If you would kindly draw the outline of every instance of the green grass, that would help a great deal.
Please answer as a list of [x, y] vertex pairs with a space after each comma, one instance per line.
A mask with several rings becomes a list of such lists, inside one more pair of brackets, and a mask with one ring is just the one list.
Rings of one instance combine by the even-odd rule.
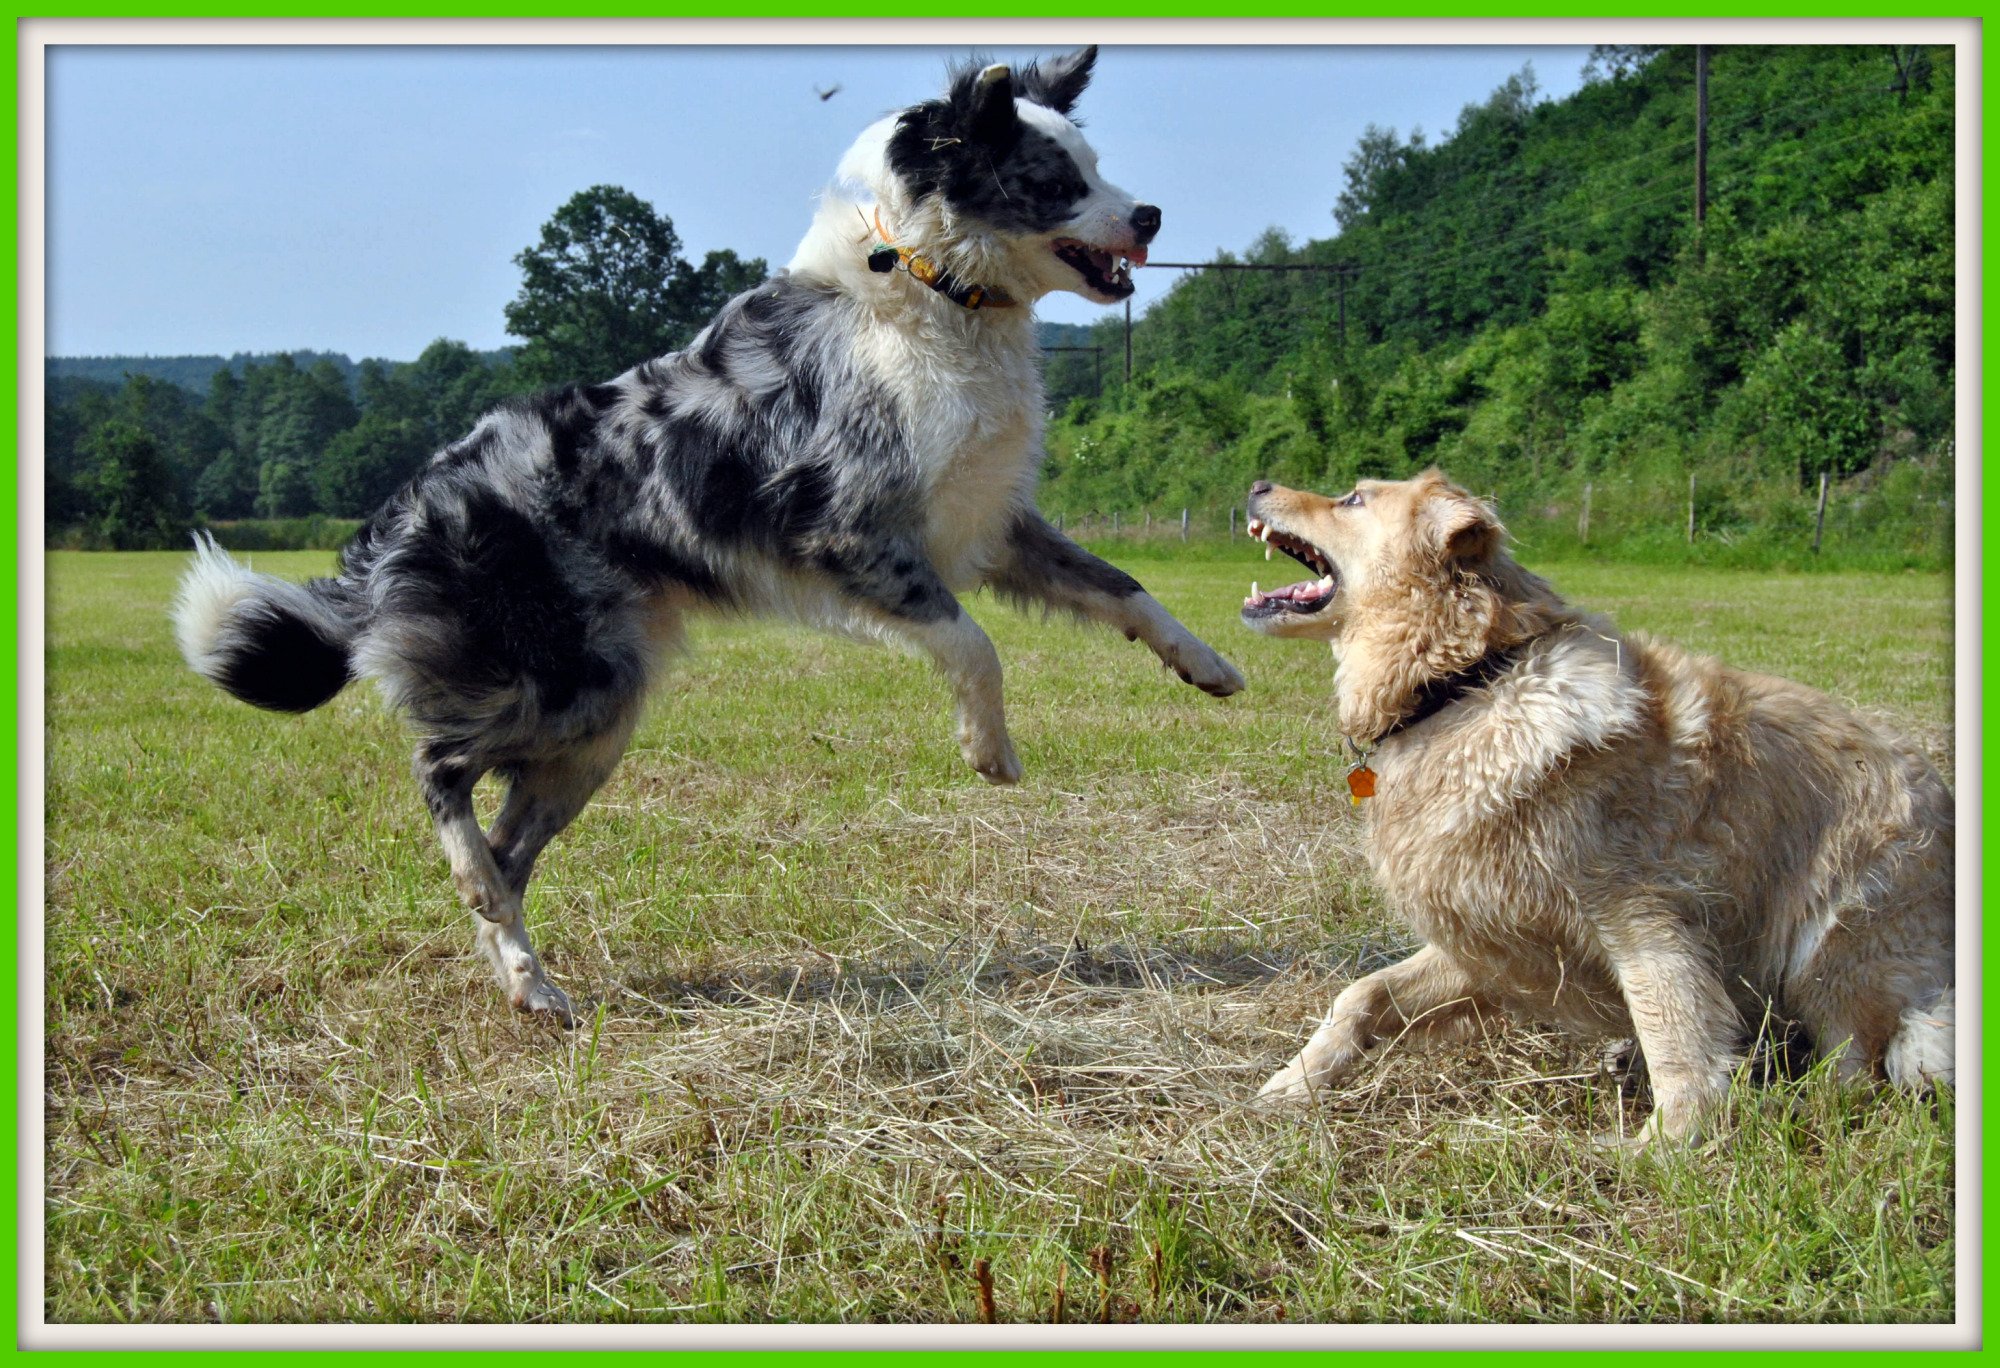
[[[601, 799], [546, 856], [529, 907], [538, 947], [585, 1017], [573, 1033], [510, 1014], [480, 965], [409, 773], [403, 731], [364, 688], [296, 720], [234, 704], [178, 664], [163, 614], [181, 556], [54, 554], [47, 559], [46, 1314], [50, 1320], [967, 1320], [978, 1315], [973, 1266], [989, 1260], [1000, 1318], [1089, 1320], [1950, 1320], [1954, 1311], [1952, 1105], [1846, 1091], [1825, 1075], [1737, 1089], [1728, 1147], [1623, 1165], [1590, 1149], [1590, 1134], [1643, 1117], [1644, 1103], [1596, 1076], [1593, 1045], [1521, 1030], [1466, 1052], [1393, 1054], [1325, 1108], [1260, 1114], [1242, 1106], [1345, 981], [1410, 946], [1369, 885], [1335, 759], [1325, 652], [1251, 636], [1232, 623], [1246, 580], [1270, 573], [1245, 550], [1184, 557], [1133, 547], [1113, 553], [1246, 671], [1253, 688], [1222, 704], [1188, 691], [1122, 639], [977, 604], [1007, 663], [1010, 711], [1028, 782], [993, 791], [960, 769], [941, 686], [919, 662], [769, 624], [703, 627]], [[1576, 564], [1549, 569], [1561, 590], [1618, 618], [1880, 710], [1950, 764], [1950, 585], [1941, 575], [1771, 575]], [[270, 553], [258, 567], [303, 576], [329, 556]]]

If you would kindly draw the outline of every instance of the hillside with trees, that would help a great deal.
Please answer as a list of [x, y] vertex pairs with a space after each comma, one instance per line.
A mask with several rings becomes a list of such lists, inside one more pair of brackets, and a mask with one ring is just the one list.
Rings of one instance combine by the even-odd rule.
[[1806, 546], [1820, 472], [1828, 473], [1845, 544], [1898, 563], [1949, 563], [1954, 380], [1954, 72], [1950, 50], [1873, 47], [1711, 48], [1706, 223], [1693, 223], [1696, 98], [1693, 48], [1598, 48], [1581, 91], [1560, 103], [1539, 100], [1530, 70], [1468, 108], [1442, 141], [1371, 126], [1327, 195], [1337, 232], [1299, 245], [1270, 230], [1229, 261], [1338, 270], [1190, 272], [1134, 326], [1134, 380], [1123, 383], [1121, 321], [1109, 318], [1093, 331], [1108, 360], [1099, 392], [1073, 358], [1055, 371], [1044, 506], [1070, 517], [1224, 509], [1258, 476], [1330, 490], [1435, 464], [1499, 501], [1511, 526], [1546, 547], [1576, 540], [1583, 485], [1595, 494], [1594, 539], [1668, 555], [1685, 545], [1689, 480], [1694, 477], [1697, 536], [1711, 553]]
[[[1334, 233], [1298, 244], [1270, 229], [1223, 263], [1304, 269], [1188, 272], [1134, 327], [1130, 383], [1120, 313], [1089, 328], [1043, 324], [1051, 413], [1042, 504], [1070, 521], [1193, 511], [1211, 529], [1258, 476], [1325, 489], [1436, 465], [1498, 501], [1510, 528], [1540, 551], [1581, 541], [1588, 498], [1590, 543], [1635, 555], [1782, 563], [1810, 544], [1820, 475], [1831, 482], [1828, 530], [1843, 563], [1942, 565], [1951, 560], [1954, 359], [1954, 73], [1950, 48], [1720, 47], [1710, 49], [1706, 222], [1694, 224], [1695, 49], [1598, 48], [1576, 95], [1548, 102], [1527, 69], [1463, 112], [1443, 138], [1370, 126], [1325, 194]], [[520, 348], [485, 353], [442, 338], [409, 363], [301, 351], [276, 357], [52, 358], [47, 374], [47, 523], [53, 544], [179, 545], [188, 525], [240, 519], [359, 518], [500, 398], [571, 380], [600, 378], [686, 342], [726, 297], [763, 277], [766, 265], [723, 250], [689, 262], [669, 218], [620, 188], [598, 185], [571, 197], [516, 258], [524, 283], [503, 314]]]
[[225, 531], [225, 540], [262, 546], [274, 535], [324, 541], [323, 520], [364, 518], [442, 446], [466, 433], [482, 414], [504, 398], [571, 381], [600, 379], [686, 343], [727, 298], [766, 276], [765, 262], [711, 251], [698, 267], [684, 259], [670, 219], [622, 188], [597, 185], [570, 198], [515, 260], [523, 269], [523, 287], [503, 313], [521, 348], [481, 353], [458, 341], [438, 339], [413, 362], [351, 361], [344, 355], [303, 351], [266, 357], [52, 358], [46, 378], [45, 519], [51, 544], [122, 548], [183, 546], [189, 527], [257, 520], [286, 526]]

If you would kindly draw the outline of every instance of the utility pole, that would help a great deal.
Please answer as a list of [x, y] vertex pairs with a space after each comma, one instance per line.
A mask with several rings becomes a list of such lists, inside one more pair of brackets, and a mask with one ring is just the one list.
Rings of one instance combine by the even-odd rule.
[[1124, 303], [1124, 378], [1128, 389], [1132, 378], [1132, 330], [1130, 297], [1129, 294]]
[[1697, 124], [1695, 158], [1695, 220], [1698, 230], [1704, 225], [1706, 212], [1708, 95], [1708, 46], [1697, 44], [1696, 49], [1696, 120]]

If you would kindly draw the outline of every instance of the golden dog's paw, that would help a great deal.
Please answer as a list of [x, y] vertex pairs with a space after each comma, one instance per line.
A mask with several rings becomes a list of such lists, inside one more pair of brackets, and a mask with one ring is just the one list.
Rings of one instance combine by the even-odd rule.
[[1303, 1103], [1311, 1101], [1317, 1093], [1309, 1077], [1303, 1060], [1296, 1059], [1270, 1077], [1259, 1090], [1254, 1100], [1257, 1105], [1275, 1105], [1289, 1103]]

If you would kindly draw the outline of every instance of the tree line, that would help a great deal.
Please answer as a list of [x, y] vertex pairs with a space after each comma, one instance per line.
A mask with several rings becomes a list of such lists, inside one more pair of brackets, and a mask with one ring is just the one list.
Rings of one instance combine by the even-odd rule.
[[698, 265], [684, 258], [671, 219], [623, 188], [599, 185], [572, 196], [515, 259], [524, 274], [520, 291], [503, 311], [508, 331], [523, 342], [510, 352], [482, 353], [459, 341], [439, 338], [410, 363], [303, 353], [207, 366], [208, 358], [174, 358], [165, 373], [185, 381], [190, 361], [208, 375], [205, 393], [156, 374], [129, 373], [113, 384], [88, 362], [53, 365], [46, 382], [45, 519], [52, 541], [120, 549], [182, 546], [190, 526], [235, 518], [366, 517], [443, 445], [460, 437], [499, 400], [567, 383], [606, 379], [649, 357], [684, 346], [727, 299], [766, 277], [766, 263], [725, 250], [709, 252]]
[[[1272, 229], [1230, 261], [1339, 267], [1318, 272], [1190, 272], [1134, 326], [1134, 380], [1108, 365], [1099, 390], [1076, 354], [1054, 360], [1044, 504], [1058, 513], [1224, 506], [1257, 476], [1328, 488], [1438, 464], [1518, 511], [1556, 505], [1594, 483], [1601, 511], [1641, 487], [1681, 492], [1698, 473], [1700, 530], [1739, 540], [1795, 532], [1821, 470], [1879, 514], [1885, 538], [1920, 558], [1950, 558], [1950, 448], [1954, 407], [1954, 75], [1950, 48], [1721, 47], [1709, 50], [1708, 214], [1694, 224], [1695, 50], [1688, 47], [1598, 48], [1581, 90], [1563, 101], [1542, 100], [1530, 68], [1464, 111], [1445, 139], [1371, 126], [1328, 191], [1335, 232], [1301, 244]], [[1095, 329], [1109, 356], [1123, 352], [1118, 319]]]

